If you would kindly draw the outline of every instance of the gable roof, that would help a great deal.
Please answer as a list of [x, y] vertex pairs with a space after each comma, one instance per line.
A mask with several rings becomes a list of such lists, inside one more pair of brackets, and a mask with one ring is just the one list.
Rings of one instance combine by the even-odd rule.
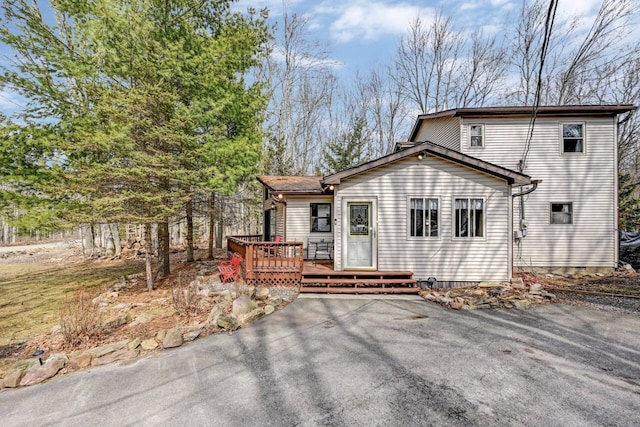
[[[409, 140], [414, 140], [423, 121], [436, 118], [445, 117], [474, 117], [521, 116], [530, 117], [533, 112], [533, 106], [508, 106], [506, 107], [458, 108], [432, 113], [419, 115], [411, 132]], [[571, 105], [549, 106], [539, 106], [537, 112], [537, 117], [546, 117], [555, 116], [560, 117], [595, 116], [612, 116], [623, 113], [636, 110], [636, 106], [626, 104], [624, 105]]]
[[322, 181], [325, 185], [340, 184], [341, 180], [388, 164], [421, 153], [428, 153], [438, 157], [493, 176], [505, 180], [511, 185], [526, 185], [531, 184], [531, 178], [527, 175], [508, 169], [444, 147], [430, 142], [422, 142], [414, 146], [388, 155], [352, 168], [331, 175], [325, 176]]
[[264, 185], [274, 192], [285, 194], [323, 194], [324, 192], [321, 183], [322, 177], [314, 176], [259, 176], [258, 180]]

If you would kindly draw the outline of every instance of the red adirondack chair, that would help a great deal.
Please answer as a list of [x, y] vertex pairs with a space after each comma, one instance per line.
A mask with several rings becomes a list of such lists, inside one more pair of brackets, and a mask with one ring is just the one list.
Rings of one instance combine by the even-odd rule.
[[230, 260], [223, 260], [218, 262], [218, 269], [220, 273], [220, 278], [222, 283], [225, 283], [229, 281], [236, 281], [240, 275], [241, 268], [241, 264], [243, 260], [241, 256], [234, 252]]

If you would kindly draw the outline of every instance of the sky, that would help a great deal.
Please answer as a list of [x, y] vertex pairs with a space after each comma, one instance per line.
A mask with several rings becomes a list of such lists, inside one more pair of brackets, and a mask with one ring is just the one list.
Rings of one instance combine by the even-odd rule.
[[[495, 34], [499, 39], [504, 32], [504, 25], [512, 16], [514, 20], [523, 0], [470, 0], [466, 1], [448, 0], [400, 0], [290, 0], [284, 3], [280, 0], [240, 0], [235, 6], [242, 9], [249, 7], [260, 9], [265, 7], [270, 10], [270, 18], [277, 21], [281, 18], [284, 8], [290, 13], [294, 12], [308, 16], [310, 20], [310, 37], [321, 42], [330, 53], [331, 62], [339, 75], [355, 76], [356, 71], [365, 72], [373, 67], [390, 64], [401, 37], [406, 34], [411, 21], [417, 16], [428, 22], [436, 13], [441, 12], [454, 18], [455, 24], [467, 23], [461, 30], [471, 32], [480, 27], [486, 34]], [[580, 17], [580, 24], [586, 26], [590, 25], [597, 12], [602, 0], [559, 0], [557, 18], [572, 16]]]
[[[515, 17], [522, 0], [425, 0], [289, 0], [285, 3], [281, 0], [241, 0], [235, 3], [234, 8], [242, 10], [252, 7], [258, 9], [269, 8], [271, 20], [278, 21], [282, 16], [283, 10], [309, 16], [309, 37], [319, 42], [328, 52], [328, 61], [339, 77], [349, 80], [355, 78], [357, 71], [364, 75], [370, 69], [390, 63], [401, 38], [406, 33], [412, 19], [418, 16], [427, 21], [439, 11], [454, 18], [455, 24], [467, 23], [461, 31], [471, 31], [481, 27], [485, 32], [501, 37], [504, 32], [503, 25], [511, 16]], [[559, 0], [558, 17], [578, 16], [582, 25], [589, 26], [601, 5], [601, 0]], [[10, 116], [26, 102], [18, 95], [5, 88], [0, 90], [0, 112]], [[10, 52], [0, 45], [0, 61], [6, 61]]]

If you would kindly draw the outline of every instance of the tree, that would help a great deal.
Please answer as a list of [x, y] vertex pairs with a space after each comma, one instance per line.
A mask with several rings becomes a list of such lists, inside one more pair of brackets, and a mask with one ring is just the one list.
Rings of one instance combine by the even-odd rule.
[[278, 35], [264, 64], [263, 75], [269, 82], [270, 101], [268, 106], [267, 141], [264, 159], [264, 168], [268, 174], [285, 175], [309, 173], [320, 158], [319, 140], [321, 141], [322, 129], [332, 105], [333, 97], [337, 81], [331, 70], [332, 63], [327, 57], [327, 53], [317, 41], [309, 39], [308, 33], [309, 17], [290, 13], [285, 10]]
[[367, 160], [365, 149], [367, 140], [364, 135], [366, 121], [362, 118], [357, 118], [352, 129], [341, 136], [338, 140], [328, 144], [323, 154], [324, 162], [325, 163], [324, 170], [327, 174], [336, 173], [363, 163]]
[[[147, 235], [147, 272], [150, 264], [151, 223], [165, 224], [171, 216], [181, 211], [199, 189], [227, 191], [255, 170], [260, 151], [260, 128], [265, 101], [259, 81], [247, 85], [242, 76], [257, 63], [268, 36], [264, 15], [243, 15], [231, 11], [228, 2], [204, 2], [196, 0], [130, 0], [63, 1], [51, 3], [56, 24], [47, 24], [37, 2], [14, 0], [3, 3], [3, 26], [0, 32], [0, 41], [12, 47], [17, 55], [0, 80], [27, 98], [30, 103], [21, 116], [35, 119], [32, 128], [46, 134], [48, 156], [45, 162], [54, 175], [48, 187], [38, 188], [39, 195], [55, 196], [57, 204], [65, 200], [75, 203], [72, 220], [92, 218], [99, 221], [132, 221], [144, 223]], [[161, 249], [161, 272], [168, 273], [168, 237]], [[154, 285], [148, 275], [148, 287]]]

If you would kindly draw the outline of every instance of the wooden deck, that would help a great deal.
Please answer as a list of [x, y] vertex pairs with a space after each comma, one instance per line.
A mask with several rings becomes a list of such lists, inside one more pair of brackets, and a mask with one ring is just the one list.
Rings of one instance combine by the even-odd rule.
[[332, 262], [323, 261], [315, 264], [311, 261], [304, 261], [302, 275], [300, 291], [306, 293], [349, 293], [354, 294], [377, 293], [417, 293], [419, 290], [413, 277], [413, 273], [409, 271], [334, 271]]
[[227, 242], [229, 252], [239, 253], [244, 258], [244, 274], [246, 282], [258, 286], [274, 286], [299, 287], [301, 292], [308, 293], [351, 293], [355, 294], [374, 293], [417, 293], [420, 289], [416, 286], [416, 282], [411, 271], [334, 271], [333, 262], [324, 260], [316, 263], [312, 261], [303, 259], [304, 255], [302, 242], [264, 242], [261, 235], [229, 236]]

